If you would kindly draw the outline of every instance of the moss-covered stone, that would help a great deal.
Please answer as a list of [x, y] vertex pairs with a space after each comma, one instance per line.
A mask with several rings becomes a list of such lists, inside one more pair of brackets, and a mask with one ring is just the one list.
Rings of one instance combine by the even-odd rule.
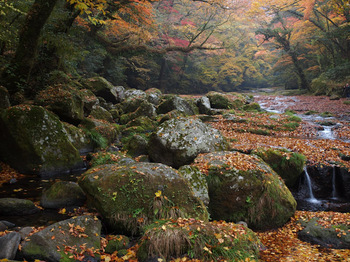
[[0, 198], [0, 214], [3, 215], [7, 216], [12, 215], [28, 215], [36, 213], [39, 211], [39, 207], [38, 209], [31, 200], [24, 199], [10, 198]]
[[120, 102], [120, 99], [118, 95], [118, 87], [115, 87], [103, 77], [91, 77], [93, 78], [86, 79], [83, 83], [84, 87], [92, 91], [95, 95], [103, 98], [108, 102], [116, 103]]
[[142, 227], [151, 223], [156, 219], [165, 218], [192, 217], [204, 220], [208, 220], [208, 214], [202, 202], [196, 198], [188, 184], [176, 170], [161, 164], [149, 163], [132, 163], [125, 166], [120, 164], [116, 165], [106, 165], [91, 169], [82, 175], [79, 181], [79, 184], [87, 195], [90, 205], [96, 208], [110, 227], [118, 232], [126, 234], [137, 234]]
[[198, 114], [198, 109], [194, 103], [193, 101], [186, 100], [176, 95], [170, 95], [166, 97], [165, 97], [163, 102], [160, 103], [157, 109], [157, 113], [160, 114], [165, 114], [173, 110], [177, 110], [187, 115], [193, 115]]
[[247, 111], [261, 111], [260, 105], [257, 103], [250, 103], [248, 104], [243, 106], [242, 109], [242, 110]]
[[65, 131], [69, 140], [76, 149], [78, 150], [80, 154], [85, 154], [94, 150], [94, 146], [93, 142], [91, 138], [86, 130], [84, 130], [68, 123], [64, 122], [63, 121], [64, 129]]
[[235, 108], [235, 107], [231, 100], [224, 94], [216, 92], [209, 92], [207, 95], [208, 99], [209, 97], [210, 103], [212, 108], [221, 109], [231, 109]]
[[210, 202], [209, 205], [209, 212], [212, 219], [230, 221], [236, 222], [241, 221], [245, 221], [251, 228], [263, 230], [282, 226], [285, 223], [293, 216], [296, 209], [296, 201], [282, 179], [264, 162], [256, 156], [243, 154], [238, 152], [215, 152], [213, 153], [199, 155], [195, 160], [195, 165], [199, 167], [201, 171], [207, 175]]
[[159, 105], [160, 102], [162, 97], [162, 93], [159, 89], [155, 88], [150, 88], [145, 91], [147, 95], [147, 100], [151, 103], [155, 105]]
[[46, 108], [59, 116], [61, 120], [74, 124], [80, 123], [84, 117], [84, 105], [82, 95], [79, 90], [74, 87], [67, 85], [57, 85], [55, 86], [50, 86], [45, 89], [38, 94], [35, 99], [35, 103]]
[[82, 161], [78, 151], [69, 140], [62, 124], [56, 116], [50, 112], [39, 106], [19, 105], [0, 112], [0, 137], [1, 143], [0, 154], [3, 160], [8, 163], [13, 167], [23, 173], [38, 174], [45, 176], [58, 174], [69, 171], [75, 168], [82, 167]]
[[91, 132], [87, 134], [89, 135], [93, 135], [89, 137], [93, 140], [94, 140], [94, 136], [93, 138], [94, 133], [96, 133], [100, 135], [107, 140], [107, 144], [113, 143], [114, 142], [119, 138], [119, 134], [120, 134], [118, 126], [114, 124], [112, 124], [106, 121], [92, 118], [85, 118], [79, 126], [79, 127], [87, 129], [87, 130]]
[[138, 134], [134, 134], [136, 135], [131, 136], [128, 140], [123, 146], [123, 149], [127, 151], [127, 154], [133, 157], [137, 157], [138, 156], [147, 154], [148, 141], [145, 137]]
[[145, 261], [154, 257], [158, 257], [165, 261], [186, 256], [192, 259], [197, 259], [201, 261], [246, 261], [257, 260], [259, 256], [259, 251], [260, 241], [253, 231], [241, 225], [223, 222], [205, 222], [192, 219], [179, 219], [175, 221], [158, 221], [148, 227], [142, 239], [137, 254], [139, 261]]
[[194, 166], [187, 165], [179, 168], [179, 172], [189, 183], [195, 195], [196, 196], [203, 201], [203, 202], [207, 207], [209, 204], [208, 185], [206, 179], [206, 175], [201, 172], [198, 168]]
[[[23, 242], [22, 251], [24, 258], [29, 261], [42, 260], [51, 262], [66, 261], [72, 261], [73, 259], [68, 257], [75, 255], [77, 255], [82, 251], [79, 247], [83, 245], [87, 249], [94, 250], [96, 259], [99, 257], [98, 253], [101, 246], [100, 242], [101, 226], [101, 222], [96, 218], [89, 216], [81, 216], [59, 222], [47, 227], [41, 231], [34, 234], [29, 237]], [[71, 249], [66, 250], [66, 247], [71, 247]], [[89, 254], [85, 253], [82, 255], [89, 256]]]
[[150, 137], [148, 153], [151, 159], [156, 162], [160, 162], [177, 168], [183, 165], [190, 164], [196, 156], [200, 153], [215, 151], [226, 150], [230, 147], [225, 138], [221, 135], [219, 131], [205, 124], [201, 121], [197, 119], [187, 118], [180, 118], [178, 119], [172, 119], [161, 124], [153, 134]]
[[262, 158], [265, 162], [269, 164], [276, 173], [284, 180], [286, 185], [290, 188], [294, 186], [302, 173], [304, 169], [306, 162], [306, 157], [301, 154], [287, 150], [281, 149], [264, 148], [260, 148], [252, 152], [252, 153], [257, 155]]
[[59, 181], [54, 183], [51, 187], [44, 191], [41, 198], [41, 206], [45, 208], [50, 208], [57, 209], [65, 207], [78, 206], [82, 206], [86, 200], [86, 196], [78, 184], [70, 181]]
[[90, 111], [90, 116], [95, 119], [105, 120], [106, 121], [112, 123], [114, 122], [113, 119], [112, 115], [107, 110], [100, 106], [94, 106], [92, 109], [91, 113]]
[[127, 249], [130, 243], [130, 239], [127, 236], [121, 235], [114, 236], [110, 235], [108, 236], [109, 240], [107, 245], [105, 248], [105, 252], [108, 253], [112, 254], [113, 252], [118, 251], [123, 249]]
[[325, 248], [346, 249], [350, 249], [350, 234], [348, 234], [350, 227], [348, 224], [342, 224], [332, 225], [332, 221], [328, 221], [326, 224], [325, 221], [321, 221], [316, 217], [309, 220], [298, 220], [304, 228], [298, 232], [298, 237], [302, 240], [314, 244], [319, 245]]

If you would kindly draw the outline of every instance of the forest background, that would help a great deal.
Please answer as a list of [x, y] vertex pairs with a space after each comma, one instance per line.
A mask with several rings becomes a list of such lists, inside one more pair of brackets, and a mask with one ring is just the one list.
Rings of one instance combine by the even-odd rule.
[[30, 98], [46, 87], [59, 72], [65, 72], [69, 77], [77, 79], [101, 75], [114, 84], [144, 90], [155, 87], [166, 93], [199, 94], [213, 90], [226, 92], [276, 86], [282, 86], [288, 89], [320, 95], [343, 94], [343, 86], [350, 81], [350, 5], [348, 0], [153, 0], [45, 0], [0, 0], [0, 61], [1, 75], [0, 84], [6, 87], [12, 98], [12, 103], [20, 103], [23, 97]]

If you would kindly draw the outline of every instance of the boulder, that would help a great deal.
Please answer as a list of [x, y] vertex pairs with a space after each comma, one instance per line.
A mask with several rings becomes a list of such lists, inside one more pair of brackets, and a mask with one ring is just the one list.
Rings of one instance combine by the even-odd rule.
[[65, 131], [68, 138], [68, 139], [72, 144], [79, 152], [79, 154], [85, 154], [94, 150], [94, 146], [92, 141], [91, 138], [87, 132], [82, 129], [68, 123], [64, 122], [63, 121], [64, 129]]
[[350, 233], [349, 235], [350, 226], [345, 224], [333, 225], [325, 227], [323, 223], [316, 217], [308, 221], [298, 220], [304, 228], [298, 232], [298, 237], [302, 240], [325, 248], [340, 249], [350, 249]]
[[123, 147], [123, 149], [125, 149], [130, 156], [135, 157], [147, 154], [147, 150], [148, 142], [146, 138], [138, 134], [134, 134], [133, 136], [129, 138], [127, 142]]
[[188, 181], [196, 197], [197, 197], [202, 200], [205, 205], [206, 206], [210, 205], [209, 204], [208, 185], [206, 179], [206, 175], [201, 172], [198, 168], [198, 167], [187, 165], [179, 168], [178, 172]]
[[266, 163], [270, 165], [275, 172], [284, 180], [286, 185], [291, 188], [296, 185], [300, 177], [303, 172], [306, 162], [306, 156], [284, 149], [270, 148], [260, 148], [252, 152], [252, 153], [257, 155], [263, 159]]
[[16, 232], [10, 232], [4, 236], [0, 237], [0, 259], [7, 259], [11, 260], [15, 258], [20, 242], [21, 238], [20, 234]]
[[103, 165], [89, 170], [80, 177], [79, 184], [86, 194], [88, 198], [88, 204], [97, 209], [111, 229], [123, 234], [138, 234], [142, 227], [151, 223], [158, 219], [183, 217], [184, 218], [194, 217], [203, 220], [208, 220], [208, 214], [202, 202], [193, 193], [188, 183], [176, 170], [162, 164], [150, 163], [132, 163], [124, 165], [120, 163], [116, 165]]
[[210, 102], [212, 108], [219, 109], [233, 109], [234, 107], [234, 105], [227, 95], [213, 91], [208, 93], [207, 96]]
[[51, 86], [43, 90], [36, 96], [35, 100], [36, 104], [44, 107], [58, 115], [61, 120], [70, 123], [75, 124], [79, 124], [84, 117], [84, 105], [82, 95], [79, 90], [69, 86], [58, 85], [56, 86]]
[[202, 114], [210, 115], [212, 114], [212, 110], [209, 98], [205, 96], [202, 97], [196, 100], [196, 104], [199, 110], [199, 113]]
[[186, 117], [186, 114], [185, 113], [178, 110], [173, 110], [165, 114], [159, 115], [159, 123], [162, 123], [174, 118], [185, 117]]
[[92, 141], [92, 142], [95, 147], [103, 147], [101, 148], [108, 146], [108, 144], [113, 143], [119, 138], [119, 131], [118, 127], [114, 124], [112, 124], [102, 120], [91, 118], [85, 118], [79, 126], [79, 127], [87, 129], [88, 131], [87, 133]]
[[86, 80], [83, 84], [86, 88], [90, 90], [97, 96], [101, 97], [107, 101], [108, 102], [115, 103], [119, 103], [121, 100], [120, 94], [122, 93], [122, 88], [118, 87], [115, 87], [103, 77], [94, 77]]
[[58, 117], [41, 107], [37, 106], [19, 105], [0, 112], [0, 138], [1, 142], [0, 155], [3, 160], [21, 173], [30, 174], [39, 174], [42, 176], [51, 176], [64, 173], [83, 166], [78, 150], [72, 144], [69, 140], [66, 132]]
[[16, 215], [18, 216], [23, 215], [28, 215], [33, 214], [39, 212], [40, 209], [34, 205], [34, 203], [30, 200], [25, 199], [9, 198], [0, 198], [0, 214], [3, 215], [7, 216]]
[[27, 260], [31, 261], [38, 260], [42, 260], [50, 262], [67, 261], [72, 261], [74, 255], [77, 260], [84, 259], [84, 255], [86, 257], [90, 256], [89, 252], [83, 252], [82, 249], [92, 251], [97, 259], [100, 246], [101, 223], [98, 219], [91, 216], [79, 216], [53, 224], [27, 238], [23, 243], [22, 248], [23, 257]]
[[145, 99], [147, 98], [147, 95], [145, 91], [137, 89], [129, 89], [124, 92], [125, 96], [125, 99], [134, 99], [138, 98]]
[[187, 115], [194, 115], [198, 113], [198, 108], [196, 108], [193, 104], [186, 100], [176, 95], [170, 95], [164, 98], [166, 99], [161, 103], [159, 105], [157, 109], [157, 113], [160, 114], [165, 114], [173, 110], [177, 110], [186, 114]]
[[120, 122], [121, 124], [125, 124], [139, 117], [144, 116], [148, 117], [151, 119], [155, 119], [156, 115], [156, 111], [155, 106], [147, 101], [139, 101], [137, 109], [133, 112], [127, 113], [128, 114], [123, 114], [120, 118]]
[[247, 155], [242, 153], [225, 151], [227, 152], [216, 152], [199, 155], [195, 160], [194, 165], [198, 167], [207, 177], [210, 201], [209, 204], [209, 212], [213, 220], [222, 220], [235, 222], [242, 221], [246, 222], [250, 228], [264, 230], [279, 227], [283, 225], [293, 216], [296, 209], [296, 201], [282, 179], [263, 161], [259, 157], [252, 155]]
[[98, 99], [92, 91], [88, 89], [84, 89], [80, 90], [82, 98], [84, 105], [84, 116], [88, 116], [92, 110], [94, 106], [95, 106], [99, 105], [99, 101]]
[[229, 145], [225, 138], [221, 135], [219, 131], [205, 124], [201, 121], [197, 119], [187, 118], [181, 118], [177, 119], [172, 119], [161, 124], [154, 133], [150, 136], [149, 146], [149, 150], [148, 150], [150, 158], [155, 162], [159, 162], [177, 168], [183, 165], [190, 164], [199, 153], [204, 153], [213, 151], [228, 150]]
[[77, 183], [69, 181], [58, 181], [49, 188], [43, 192], [40, 203], [42, 207], [46, 208], [50, 208], [57, 209], [65, 207], [77, 207], [81, 206], [85, 203], [86, 197], [84, 193]]
[[111, 254], [117, 251], [128, 248], [130, 243], [130, 240], [127, 236], [121, 235], [112, 236], [114, 235], [110, 235], [108, 236], [109, 240], [107, 245], [105, 248], [105, 252]]
[[259, 251], [260, 241], [253, 231], [241, 225], [223, 222], [205, 222], [192, 219], [184, 219], [180, 218], [176, 220], [163, 221], [150, 225], [147, 229], [143, 237], [139, 248], [137, 252], [138, 261], [153, 261], [149, 259], [161, 257], [163, 261], [169, 261], [176, 258], [181, 262], [181, 258], [187, 254], [190, 258], [199, 261], [257, 261], [259, 256]]
[[11, 106], [9, 96], [8, 90], [5, 87], [1, 86], [0, 87], [0, 109], [5, 109]]
[[92, 118], [106, 121], [112, 123], [114, 122], [113, 119], [112, 115], [107, 110], [100, 106], [96, 105], [91, 109], [90, 115]]
[[145, 91], [147, 95], [147, 100], [151, 103], [157, 106], [161, 101], [162, 96], [162, 92], [159, 89], [155, 88], [150, 88]]

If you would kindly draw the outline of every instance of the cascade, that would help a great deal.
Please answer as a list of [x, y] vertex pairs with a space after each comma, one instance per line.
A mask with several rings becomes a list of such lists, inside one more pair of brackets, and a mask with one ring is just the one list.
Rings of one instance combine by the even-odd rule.
[[336, 170], [334, 166], [333, 165], [332, 181], [332, 192], [331, 199], [335, 200], [339, 198], [339, 195], [336, 188]]
[[308, 187], [309, 193], [309, 199], [308, 197], [307, 201], [313, 203], [317, 203], [320, 201], [316, 199], [313, 194], [312, 187], [311, 179], [307, 171], [307, 169], [305, 166], [304, 171], [306, 180], [305, 178], [305, 180]]

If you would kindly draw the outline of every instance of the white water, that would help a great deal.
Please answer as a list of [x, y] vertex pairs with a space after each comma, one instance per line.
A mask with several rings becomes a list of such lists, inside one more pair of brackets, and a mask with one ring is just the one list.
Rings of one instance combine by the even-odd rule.
[[339, 198], [339, 197], [336, 187], [336, 171], [335, 167], [333, 167], [332, 180], [332, 195], [331, 199], [335, 200]]
[[307, 171], [307, 169], [305, 166], [304, 170], [306, 181], [308, 188], [309, 194], [309, 198], [305, 200], [309, 201], [307, 202], [315, 203], [319, 203], [320, 201], [315, 198], [312, 190], [312, 186], [311, 179]]

